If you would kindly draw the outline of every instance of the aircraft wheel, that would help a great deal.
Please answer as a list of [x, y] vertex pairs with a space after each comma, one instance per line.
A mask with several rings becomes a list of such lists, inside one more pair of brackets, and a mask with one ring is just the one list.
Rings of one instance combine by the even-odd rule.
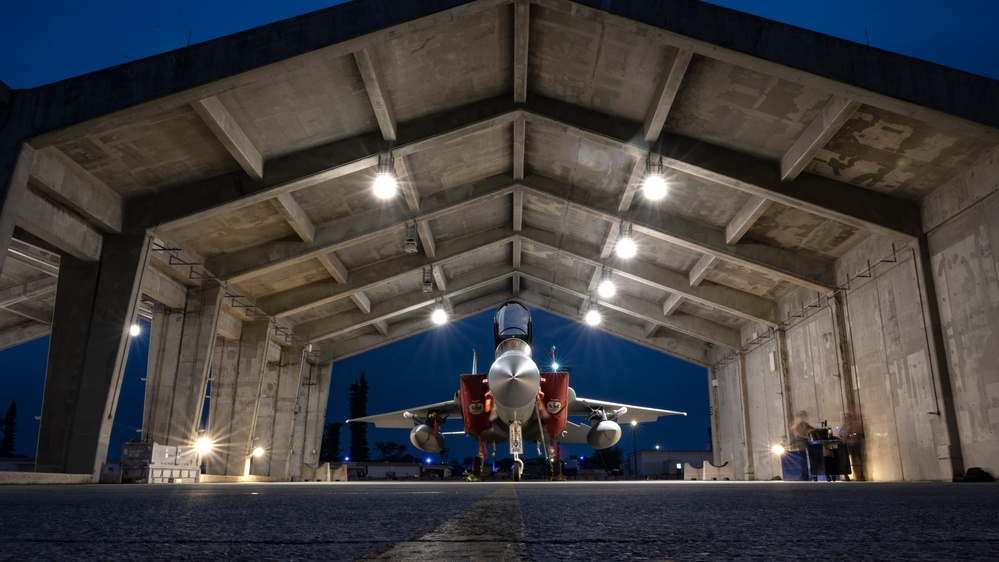
[[522, 459], [515, 459], [512, 469], [513, 471], [513, 482], [520, 482], [522, 477], [524, 467]]

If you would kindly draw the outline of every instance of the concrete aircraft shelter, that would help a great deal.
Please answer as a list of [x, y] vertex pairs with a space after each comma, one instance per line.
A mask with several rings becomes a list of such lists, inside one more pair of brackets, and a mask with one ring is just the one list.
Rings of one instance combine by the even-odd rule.
[[[716, 463], [733, 462], [737, 478], [767, 480], [781, 471], [770, 445], [788, 440], [788, 422], [797, 409], [837, 426], [846, 410], [860, 412], [866, 427], [866, 476], [879, 481], [949, 480], [973, 465], [999, 470], [999, 113], [996, 81], [691, 0], [357, 0], [329, 9], [34, 89], [0, 92], [0, 349], [51, 333], [37, 460], [38, 472], [94, 474], [105, 457], [133, 319], [146, 315], [152, 324], [143, 438], [184, 446], [197, 437], [209, 372], [213, 378], [207, 433], [223, 437], [224, 453], [208, 471], [241, 475], [254, 442], [272, 444], [254, 474], [292, 480], [317, 456], [333, 362], [429, 330], [429, 312], [440, 303], [461, 319], [513, 298], [575, 321], [596, 305], [605, 332], [708, 368]], [[376, 168], [390, 157], [402, 191], [387, 202], [371, 194]], [[670, 191], [660, 202], [645, 199], [641, 181], [661, 157]], [[627, 230], [639, 246], [635, 258], [617, 258], [613, 248]], [[594, 290], [605, 268], [617, 284], [617, 295], [601, 299]]]

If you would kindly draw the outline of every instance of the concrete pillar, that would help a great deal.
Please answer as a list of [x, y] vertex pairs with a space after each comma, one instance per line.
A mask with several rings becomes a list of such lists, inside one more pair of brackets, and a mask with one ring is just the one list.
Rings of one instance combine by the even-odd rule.
[[299, 346], [281, 347], [271, 343], [271, 352], [262, 381], [260, 403], [257, 411], [256, 436], [258, 443], [265, 451], [262, 457], [254, 459], [251, 474], [259, 476], [267, 476], [290, 480], [289, 462], [292, 448], [293, 423], [295, 418], [295, 410], [303, 369], [309, 367], [303, 359], [303, 348]]
[[[255, 425], [260, 398], [261, 384], [267, 361], [267, 349], [273, 333], [273, 324], [267, 320], [243, 324], [239, 345], [225, 351], [222, 368], [213, 373], [213, 388], [207, 432], [215, 440], [215, 449], [212, 454], [212, 468], [222, 474], [233, 476], [243, 476], [248, 474], [251, 452], [257, 445], [255, 441]], [[233, 353], [237, 356], [236, 369], [230, 368]]]
[[147, 371], [147, 387], [143, 434], [143, 440], [174, 446], [190, 446], [197, 438], [203, 411], [207, 384], [224, 290], [218, 283], [207, 281], [201, 286], [189, 289], [184, 311], [163, 310], [154, 315], [150, 336], [151, 346]]
[[753, 442], [752, 424], [750, 412], [750, 400], [748, 390], [746, 370], [746, 358], [744, 353], [739, 352], [737, 361], [742, 403], [743, 425], [745, 433], [745, 438], [744, 445], [737, 462], [744, 467], [744, 480], [755, 480], [755, 460], [752, 452]]
[[150, 238], [143, 232], [136, 234], [109, 235], [104, 238], [101, 261], [97, 263], [84, 262], [66, 254], [62, 255], [43, 400], [36, 464], [36, 471], [99, 475], [101, 464], [106, 460], [112, 424], [125, 366], [129, 342], [128, 329], [135, 319], [141, 288], [141, 277], [146, 265], [150, 249]]
[[303, 378], [299, 391], [292, 435], [293, 448], [290, 457], [290, 473], [292, 480], [300, 480], [302, 465], [317, 466], [319, 457], [323, 429], [325, 422], [331, 376], [332, 362], [314, 363], [306, 362], [303, 371]]

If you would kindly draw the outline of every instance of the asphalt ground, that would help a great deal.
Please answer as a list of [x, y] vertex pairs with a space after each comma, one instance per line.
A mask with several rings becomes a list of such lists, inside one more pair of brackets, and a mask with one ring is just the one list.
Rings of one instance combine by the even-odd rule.
[[449, 482], [39, 486], [0, 486], [0, 560], [687, 560], [999, 560], [999, 487], [993, 483], [925, 483], [895, 484], [852, 482], [563, 482], [479, 483]]

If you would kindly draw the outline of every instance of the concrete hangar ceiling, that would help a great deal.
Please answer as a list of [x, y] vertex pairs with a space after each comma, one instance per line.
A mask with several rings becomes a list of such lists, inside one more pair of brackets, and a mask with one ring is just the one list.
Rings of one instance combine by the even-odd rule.
[[[0, 345], [7, 347], [47, 334], [53, 319], [59, 268], [100, 260], [108, 234], [147, 231], [152, 248], [141, 279], [143, 309], [184, 309], [190, 289], [218, 282], [225, 288], [218, 333], [237, 339], [243, 322], [271, 318], [279, 341], [311, 344], [327, 361], [351, 356], [432, 328], [429, 311], [440, 302], [460, 319], [512, 298], [576, 321], [593, 305], [604, 315], [599, 329], [693, 363], [710, 366], [789, 317], [810, 298], [827, 295], [848, 282], [835, 263], [873, 235], [903, 246], [923, 234], [919, 202], [996, 149], [995, 115], [940, 89], [945, 80], [975, 81], [973, 76], [698, 2], [614, 2], [604, 11], [596, 1], [518, 0], [355, 2], [43, 87], [33, 92], [33, 111], [16, 114], [30, 133], [12, 178], [27, 182], [16, 208], [5, 204], [5, 220], [17, 222], [0, 276]], [[401, 192], [389, 201], [374, 198], [371, 186], [380, 162], [390, 162]], [[668, 186], [666, 198], [648, 200], [642, 182], [661, 163]], [[638, 247], [635, 258], [618, 258], [613, 249], [630, 232]], [[595, 290], [603, 274], [613, 277], [618, 293], [602, 298]]]

